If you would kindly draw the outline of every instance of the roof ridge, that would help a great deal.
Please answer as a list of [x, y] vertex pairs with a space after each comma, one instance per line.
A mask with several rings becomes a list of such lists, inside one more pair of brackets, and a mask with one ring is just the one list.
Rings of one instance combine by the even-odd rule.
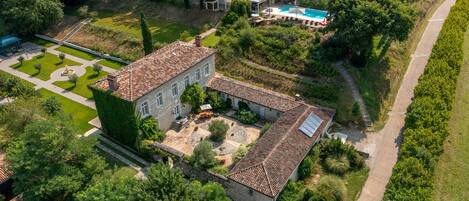
[[[293, 97], [271, 90], [266, 89], [256, 86], [255, 85], [240, 81], [224, 76], [220, 76], [217, 78], [224, 79], [230, 81], [236, 82], [245, 87], [249, 87], [255, 90], [263, 93], [272, 94], [278, 97], [282, 98], [287, 99], [290, 101], [294, 101], [293, 98]], [[251, 86], [246, 86], [246, 85], [250, 85]]]
[[262, 166], [262, 170], [263, 169], [266, 176], [269, 188], [270, 192], [271, 190], [270, 194], [275, 194], [272, 192], [274, 192], [271, 184], [269, 174], [268, 174], [266, 169], [265, 166], [264, 161], [261, 162]]
[[303, 105], [307, 107], [300, 117], [296, 119], [294, 124], [289, 128], [285, 135], [282, 136], [282, 137], [276, 144], [273, 148], [268, 154], [262, 161], [263, 162], [271, 156], [273, 152], [277, 149], [280, 143], [281, 142], [285, 140], [288, 135], [292, 130], [292, 129], [297, 127], [295, 126], [299, 123], [300, 119], [302, 119], [310, 108], [312, 107], [304, 104], [302, 104], [292, 109], [291, 110], [295, 109]]

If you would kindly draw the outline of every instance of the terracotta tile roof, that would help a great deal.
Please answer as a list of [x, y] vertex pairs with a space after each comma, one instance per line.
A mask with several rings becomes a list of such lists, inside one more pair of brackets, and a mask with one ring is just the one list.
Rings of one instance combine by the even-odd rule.
[[[113, 93], [129, 101], [133, 101], [150, 92], [161, 85], [187, 70], [201, 61], [215, 53], [213, 49], [202, 47], [197, 47], [191, 43], [177, 41], [166, 46], [130, 64], [123, 69], [111, 74], [117, 77], [119, 86], [118, 90]], [[110, 88], [108, 82], [105, 78], [95, 83], [95, 86], [102, 89], [107, 90]]]
[[12, 176], [12, 172], [11, 171], [7, 169], [5, 158], [5, 154], [4, 153], [0, 151], [0, 184], [5, 182]]
[[275, 92], [258, 87], [239, 81], [225, 77], [217, 74], [214, 78], [212, 78], [208, 84], [208, 87], [218, 91], [220, 91], [230, 95], [256, 103], [263, 106], [277, 110], [283, 112], [287, 111], [300, 105], [300, 102], [296, 101], [293, 97], [285, 95]]
[[[271, 197], [275, 197], [280, 193], [295, 169], [301, 162], [309, 151], [320, 134], [332, 119], [334, 113], [331, 109], [320, 108], [301, 103], [300, 105], [284, 113], [260, 139], [256, 143], [249, 151], [244, 158], [239, 161], [233, 168], [228, 176], [232, 180], [250, 187], [255, 190]], [[323, 121], [312, 137], [308, 137], [298, 129], [312, 112], [324, 120]]]

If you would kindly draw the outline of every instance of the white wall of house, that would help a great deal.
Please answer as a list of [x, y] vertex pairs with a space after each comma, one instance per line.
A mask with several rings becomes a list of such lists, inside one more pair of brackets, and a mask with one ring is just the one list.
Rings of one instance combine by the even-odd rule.
[[[143, 117], [152, 115], [159, 123], [161, 129], [168, 130], [177, 117], [182, 117], [186, 116], [190, 113], [191, 109], [190, 105], [181, 104], [180, 97], [185, 90], [186, 84], [190, 84], [198, 82], [202, 87], [205, 87], [207, 83], [215, 74], [215, 56], [213, 55], [196, 64], [196, 65], [170, 80], [139, 99], [136, 102], [137, 109]], [[198, 76], [199, 72], [201, 76]]]
[[225, 100], [229, 97], [232, 101], [232, 108], [237, 111], [239, 101], [242, 101], [248, 104], [250, 110], [256, 113], [263, 119], [274, 122], [275, 121], [281, 116], [282, 112], [276, 110], [271, 108], [267, 107], [236, 97], [220, 92], [222, 99]]

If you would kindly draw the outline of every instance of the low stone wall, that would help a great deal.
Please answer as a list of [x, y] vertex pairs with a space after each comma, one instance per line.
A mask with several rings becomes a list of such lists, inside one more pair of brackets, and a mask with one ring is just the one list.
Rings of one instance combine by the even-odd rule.
[[102, 58], [107, 59], [129, 65], [131, 62], [115, 57], [99, 52], [80, 46], [76, 45], [72, 43], [67, 42], [63, 42], [50, 37], [44, 35], [36, 34], [35, 36], [44, 40], [46, 40], [57, 44], [62, 45], [75, 49], [92, 54], [98, 57]]
[[222, 175], [220, 175], [210, 172], [193, 168], [187, 161], [184, 160], [174, 161], [174, 166], [180, 168], [184, 174], [185, 175], [190, 178], [193, 178], [199, 180], [203, 182], [207, 182], [211, 181], [219, 183], [225, 187], [227, 186], [228, 178]]

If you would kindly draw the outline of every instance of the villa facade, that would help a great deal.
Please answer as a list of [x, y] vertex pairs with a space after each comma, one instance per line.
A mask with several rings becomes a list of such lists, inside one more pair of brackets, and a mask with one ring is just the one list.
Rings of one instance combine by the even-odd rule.
[[[162, 129], [169, 130], [179, 117], [184, 117], [190, 113], [191, 107], [180, 102], [180, 97], [186, 86], [196, 82], [200, 84], [205, 90], [218, 92], [223, 100], [231, 99], [232, 109], [237, 110], [239, 102], [247, 103], [250, 110], [258, 114], [262, 119], [273, 122], [272, 126], [259, 138], [242, 159], [233, 166], [222, 183], [227, 190], [228, 195], [236, 201], [261, 201], [275, 200], [290, 179], [297, 180], [297, 168], [312, 147], [327, 131], [332, 122], [335, 111], [330, 109], [310, 105], [293, 97], [271, 91], [216, 74], [215, 69], [215, 50], [201, 46], [200, 37], [196, 37], [195, 44], [183, 42], [174, 42], [139, 60], [129, 65], [120, 71], [111, 74], [106, 78], [97, 82], [94, 86], [104, 91], [110, 92], [119, 98], [135, 104], [135, 113], [145, 117], [152, 117], [158, 120]], [[184, 159], [184, 155], [171, 147], [161, 146], [164, 151]], [[97, 106], [97, 111], [101, 109]]]

